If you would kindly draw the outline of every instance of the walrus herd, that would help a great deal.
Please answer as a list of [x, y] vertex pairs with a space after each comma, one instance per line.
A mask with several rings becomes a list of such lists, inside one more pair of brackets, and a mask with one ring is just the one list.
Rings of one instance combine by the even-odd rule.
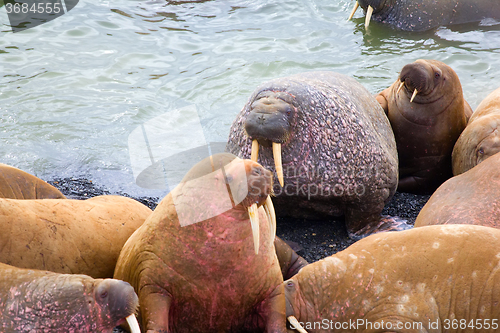
[[[459, 77], [451, 67], [437, 60], [419, 59], [404, 66], [393, 84], [374, 95], [353, 78], [330, 71], [313, 71], [265, 81], [253, 93], [230, 127], [225, 153], [213, 155], [192, 166], [179, 184], [153, 210], [133, 199], [118, 195], [103, 195], [84, 200], [69, 199], [57, 188], [13, 166], [0, 165], [0, 333], [112, 332], [119, 325], [133, 333], [262, 332], [270, 333], [351, 331], [360, 332], [500, 332], [500, 87], [488, 95], [473, 112], [463, 93]], [[499, 0], [430, 1], [358, 0], [351, 18], [359, 4], [366, 12], [366, 27], [372, 19], [403, 30], [419, 31], [445, 25], [500, 18]], [[276, 215], [299, 217], [303, 219], [344, 216], [349, 237], [357, 241], [343, 251], [310, 264], [276, 235]], [[413, 225], [398, 217], [380, 215], [396, 191], [432, 194]]]

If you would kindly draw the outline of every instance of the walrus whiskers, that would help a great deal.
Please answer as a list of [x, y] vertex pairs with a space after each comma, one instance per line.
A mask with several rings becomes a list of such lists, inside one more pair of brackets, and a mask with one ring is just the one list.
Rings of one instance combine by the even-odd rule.
[[348, 21], [351, 20], [357, 10], [359, 6], [359, 3], [356, 1], [354, 6], [348, 18]]
[[141, 331], [137, 320], [135, 314], [132, 314], [125, 318], [130, 328], [131, 332], [132, 333], [141, 333]]
[[282, 165], [281, 150], [281, 145], [282, 144], [273, 142], [272, 147], [273, 145], [273, 157], [275, 162], [275, 166], [278, 179], [279, 182], [282, 187], [284, 186], [283, 171]]
[[257, 162], [258, 158], [259, 149], [259, 145], [258, 141], [254, 139], [252, 142], [251, 153], [251, 160], [255, 162]]
[[287, 318], [290, 323], [291, 324], [292, 324], [297, 331], [301, 333], [308, 333], [301, 325], [298, 321], [295, 316], [291, 315], [292, 316], [288, 316], [288, 318]]
[[411, 103], [417, 94], [418, 93], [417, 89], [415, 89], [410, 100], [410, 104]]
[[365, 29], [367, 29], [369, 25], [373, 11], [374, 10], [372, 6], [368, 6], [365, 19]]
[[258, 253], [260, 240], [259, 225], [259, 220], [257, 204], [253, 203], [248, 209], [249, 216], [251, 224], [252, 231], [254, 243], [255, 254], [257, 255]]

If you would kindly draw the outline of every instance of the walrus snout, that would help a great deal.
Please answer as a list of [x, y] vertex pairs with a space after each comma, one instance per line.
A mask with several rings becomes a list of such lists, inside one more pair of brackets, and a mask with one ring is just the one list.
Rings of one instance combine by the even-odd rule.
[[399, 79], [405, 86], [409, 94], [412, 94], [411, 102], [416, 94], [422, 95], [426, 95], [433, 91], [434, 87], [438, 84], [440, 79], [441, 79], [442, 73], [440, 69], [423, 62], [416, 61], [416, 62], [406, 65], [402, 68]]
[[128, 317], [134, 316], [139, 306], [139, 302], [138, 297], [133, 288], [129, 283], [120, 280], [112, 279], [105, 279], [98, 282], [94, 291], [94, 297], [96, 302], [100, 307], [101, 320], [109, 326], [111, 327], [121, 325], [125, 320], [129, 321]]
[[266, 198], [271, 194], [273, 186], [273, 176], [271, 172], [260, 165], [254, 162], [250, 167], [247, 175], [248, 183], [248, 194], [247, 198], [250, 203], [257, 203], [260, 205], [265, 202]]
[[248, 137], [253, 140], [257, 140], [262, 146], [271, 147], [273, 142], [280, 143], [286, 143], [290, 136], [291, 120], [293, 116], [293, 110], [291, 106], [281, 99], [271, 96], [267, 96], [257, 100], [252, 104], [250, 113], [249, 114], [245, 121], [244, 127]]

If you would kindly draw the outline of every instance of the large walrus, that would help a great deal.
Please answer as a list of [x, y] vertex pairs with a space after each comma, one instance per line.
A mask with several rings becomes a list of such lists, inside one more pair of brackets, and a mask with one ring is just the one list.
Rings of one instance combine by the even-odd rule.
[[394, 194], [398, 180], [397, 172], [398, 162], [395, 140], [387, 118], [374, 97], [358, 82], [352, 78], [333, 72], [308, 72], [276, 79], [263, 84], [257, 88], [232, 124], [226, 150], [242, 158], [252, 158], [271, 170], [276, 170], [277, 178], [281, 186], [274, 186], [274, 202], [278, 215], [309, 218], [344, 215], [349, 235], [354, 239], [376, 231], [404, 228], [405, 224], [392, 218], [380, 216], [381, 211]]
[[352, 18], [359, 5], [363, 9], [366, 15], [365, 20], [365, 27], [368, 27], [371, 20], [383, 23], [400, 30], [411, 31], [423, 31], [433, 29], [441, 26], [445, 26], [475, 22], [479, 22], [485, 19], [500, 19], [500, 2], [497, 0], [421, 0], [417, 1], [413, 0], [357, 0], [349, 18]]
[[65, 197], [58, 189], [42, 180], [26, 172], [14, 167], [0, 163], [0, 198], [23, 199], [64, 199]]
[[458, 175], [472, 168], [494, 154], [500, 152], [500, 87], [487, 96], [478, 106], [471, 117], [467, 126], [458, 139], [454, 147], [452, 154], [453, 175]]
[[259, 331], [286, 333], [285, 303], [282, 286], [283, 279], [273, 243], [275, 238], [275, 215], [269, 197], [272, 187], [272, 174], [257, 163], [249, 160], [241, 160], [229, 154], [217, 154], [200, 162], [191, 169], [180, 184], [162, 200], [153, 213], [125, 244], [118, 260], [114, 277], [129, 282], [138, 293], [143, 327], [148, 333], [159, 332], [221, 332]]
[[399, 159], [399, 180], [398, 191], [422, 194], [430, 194], [442, 183], [452, 176], [451, 155], [454, 144], [466, 126], [472, 111], [469, 105], [464, 98], [459, 78], [453, 69], [440, 61], [420, 59], [403, 67], [398, 79], [389, 87], [378, 94], [376, 98], [386, 112], [395, 135]]
[[298, 327], [298, 321], [309, 332], [483, 332], [497, 332], [500, 328], [499, 282], [500, 278], [500, 230], [483, 226], [467, 225], [445, 225], [441, 226], [430, 226], [397, 232], [379, 233], [365, 238], [336, 254], [303, 267], [297, 275], [284, 282], [287, 305], [287, 316], [294, 327]]
[[0, 263], [0, 332], [5, 333], [31, 333], [35, 332], [52, 333], [66, 333], [70, 332], [87, 333], [111, 333], [115, 327], [127, 321], [132, 329], [132, 333], [140, 333], [135, 315], [136, 310], [139, 305], [137, 296], [133, 289], [127, 282], [111, 279], [94, 279], [85, 275], [61, 274], [46, 271], [23, 269]]
[[415, 221], [415, 227], [440, 224], [470, 224], [483, 225], [491, 227], [500, 228], [500, 154], [496, 154], [469, 170], [448, 180], [436, 190], [421, 210]]
[[149, 208], [135, 200], [120, 196], [100, 196], [85, 200], [59, 199], [28, 200], [0, 199], [0, 262], [19, 267], [46, 270], [62, 273], [84, 274], [97, 278], [112, 277], [117, 259], [123, 245], [131, 234], [140, 226], [151, 213]]

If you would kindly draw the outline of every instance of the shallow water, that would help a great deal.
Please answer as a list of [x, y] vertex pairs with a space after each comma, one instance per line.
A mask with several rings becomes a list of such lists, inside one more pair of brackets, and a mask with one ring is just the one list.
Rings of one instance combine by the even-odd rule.
[[[167, 191], [157, 184], [151, 185], [160, 189], [144, 189], [136, 185], [135, 177], [150, 165], [168, 159], [176, 161], [182, 152], [209, 142], [225, 142], [231, 123], [254, 89], [261, 83], [273, 78], [310, 70], [331, 70], [355, 77], [373, 94], [393, 83], [403, 65], [420, 58], [437, 59], [453, 67], [461, 80], [466, 98], [474, 109], [489, 92], [500, 86], [500, 25], [496, 22], [486, 22], [419, 33], [398, 32], [374, 22], [366, 32], [361, 10], [352, 21], [346, 21], [354, 1], [345, 0], [199, 1], [151, 1], [117, 0], [113, 1], [81, 0], [73, 10], [50, 22], [22, 32], [12, 34], [4, 7], [0, 8], [0, 161], [23, 169], [47, 180], [57, 177], [88, 177], [114, 191], [124, 191], [132, 195], [162, 196]], [[183, 174], [180, 161], [175, 168]], [[211, 144], [212, 151], [217, 151], [217, 145]]]

